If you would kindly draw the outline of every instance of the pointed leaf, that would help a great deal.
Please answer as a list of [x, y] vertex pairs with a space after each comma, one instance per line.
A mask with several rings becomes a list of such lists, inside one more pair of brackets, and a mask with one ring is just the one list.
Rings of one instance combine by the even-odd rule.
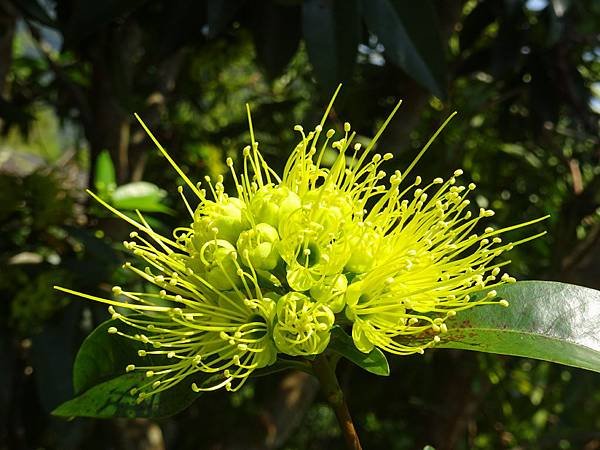
[[166, 192], [150, 182], [139, 181], [141, 182], [134, 182], [119, 186], [112, 194], [112, 205], [116, 208], [122, 210], [133, 210], [138, 209], [144, 212], [161, 212], [168, 213], [172, 210], [161, 203], [166, 196]]
[[96, 164], [94, 180], [94, 184], [96, 191], [100, 193], [100, 195], [114, 191], [116, 187], [116, 177], [114, 165], [109, 152], [107, 150], [103, 150], [98, 156], [96, 160]]
[[75, 394], [79, 394], [100, 383], [124, 374], [127, 364], [138, 364], [141, 360], [137, 353], [139, 349], [145, 348], [141, 343], [115, 335], [109, 334], [108, 329], [113, 326], [125, 332], [127, 327], [120, 320], [108, 320], [101, 324], [87, 336], [78, 351], [73, 367], [73, 382]]
[[389, 365], [385, 355], [378, 348], [374, 348], [370, 353], [363, 353], [355, 347], [352, 337], [345, 333], [341, 327], [337, 326], [332, 329], [330, 342], [328, 348], [334, 352], [344, 357], [365, 370], [374, 374], [387, 377], [390, 373]]
[[125, 374], [125, 367], [129, 364], [139, 365], [158, 362], [155, 356], [140, 357], [137, 353], [139, 349], [147, 349], [145, 344], [116, 335], [108, 334], [108, 330], [112, 325], [123, 331], [131, 331], [120, 320], [109, 320], [100, 325], [85, 339], [76, 357], [73, 371], [74, 389], [77, 396], [61, 405], [53, 411], [54, 415], [65, 417], [151, 417], [156, 418], [170, 416], [188, 407], [200, 394], [191, 390], [191, 382], [201, 383], [207, 381], [209, 375], [201, 374], [194, 375], [163, 392], [158, 393], [142, 403], [138, 403], [130, 391], [148, 382], [144, 372], [137, 371]]
[[539, 281], [525, 281], [503, 286], [497, 290], [500, 297], [509, 301], [509, 308], [493, 305], [480, 306], [461, 312], [451, 320], [447, 321], [448, 333], [441, 335], [442, 342], [436, 347], [462, 349], [534, 358], [600, 372], [600, 333], [598, 326], [600, 319], [600, 291], [563, 283]]
[[[158, 418], [167, 417], [177, 413], [189, 406], [200, 394], [193, 391], [190, 387], [191, 381], [184, 380], [168, 390], [157, 394], [140, 403], [130, 394], [131, 389], [136, 388], [149, 381], [143, 372], [130, 372], [104, 382], [92, 387], [73, 399], [62, 404], [53, 411], [53, 415], [64, 417], [83, 417], [106, 418], [115, 417]], [[193, 380], [198, 382], [198, 377]]]
[[385, 0], [363, 0], [364, 19], [370, 32], [376, 35], [385, 48], [385, 55], [395, 64], [402, 68], [407, 74], [440, 98], [444, 98], [446, 94], [446, 69], [444, 48], [438, 29], [437, 19], [433, 5], [430, 0], [423, 0], [416, 2]]
[[305, 0], [303, 4], [303, 33], [309, 57], [317, 78], [325, 91], [331, 91], [341, 82], [346, 80], [351, 76], [356, 60], [359, 41], [361, 33], [360, 4], [358, 0]]

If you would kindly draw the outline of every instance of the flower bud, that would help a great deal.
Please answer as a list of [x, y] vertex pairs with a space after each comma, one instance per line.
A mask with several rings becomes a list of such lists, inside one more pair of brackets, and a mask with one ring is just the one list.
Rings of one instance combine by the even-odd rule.
[[201, 247], [200, 252], [192, 257], [193, 265], [203, 278], [213, 287], [219, 290], [229, 290], [241, 284], [241, 280], [238, 274], [238, 267], [235, 262], [236, 250], [228, 241], [220, 239], [214, 239], [207, 242]]
[[243, 263], [247, 265], [251, 265], [255, 268], [261, 270], [273, 270], [278, 264], [279, 256], [276, 245], [279, 240], [279, 236], [277, 230], [272, 226], [266, 223], [260, 223], [250, 229], [242, 232], [237, 241], [237, 248]]
[[339, 233], [344, 223], [351, 223], [353, 210], [351, 200], [343, 193], [336, 190], [319, 188], [315, 190], [307, 192], [303, 199], [303, 204], [310, 213], [310, 221], [317, 224], [321, 227], [323, 233]]
[[345, 271], [356, 273], [363, 273], [367, 272], [373, 267], [380, 252], [381, 235], [374, 230], [366, 228], [362, 229], [357, 228], [348, 236], [351, 250], [351, 254], [344, 267]]
[[279, 186], [275, 187], [267, 185], [260, 188], [252, 198], [249, 209], [256, 223], [266, 223], [278, 229], [280, 223], [286, 219], [293, 212], [301, 207], [301, 201], [298, 195], [285, 186]]
[[291, 292], [281, 297], [277, 303], [277, 320], [273, 332], [274, 341], [279, 351], [292, 356], [309, 355], [319, 354], [324, 351], [330, 341], [330, 332], [335, 320], [335, 316], [329, 307], [321, 303], [315, 302], [305, 295], [297, 292]]
[[222, 201], [216, 202], [206, 201], [206, 203], [199, 206], [194, 215], [192, 245], [191, 251], [199, 251], [206, 242], [216, 238], [225, 240], [235, 244], [239, 235], [247, 225], [245, 214], [245, 203], [236, 197], [226, 197]]
[[314, 285], [310, 290], [311, 297], [321, 303], [328, 305], [332, 312], [337, 313], [341, 312], [345, 305], [344, 294], [348, 285], [347, 278], [342, 274], [326, 277], [323, 281]]
[[360, 281], [356, 281], [349, 285], [346, 290], [345, 295], [345, 301], [350, 308], [356, 306], [359, 302], [360, 298], [364, 293], [364, 286]]

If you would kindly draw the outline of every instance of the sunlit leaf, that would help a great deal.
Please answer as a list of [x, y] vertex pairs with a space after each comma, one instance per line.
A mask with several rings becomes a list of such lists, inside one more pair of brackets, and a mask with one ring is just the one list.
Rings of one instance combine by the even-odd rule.
[[133, 210], [137, 209], [148, 212], [163, 212], [167, 213], [171, 211], [168, 207], [161, 203], [166, 196], [166, 192], [150, 182], [139, 181], [141, 182], [134, 182], [119, 186], [112, 194], [112, 204], [115, 208], [123, 210]]
[[109, 152], [105, 150], [99, 154], [96, 160], [94, 183], [95, 188], [99, 193], [101, 195], [112, 192], [116, 187], [116, 179], [115, 168]]
[[503, 286], [498, 291], [499, 296], [509, 301], [509, 308], [493, 305], [477, 307], [460, 313], [447, 323], [449, 331], [441, 336], [443, 341], [436, 347], [463, 349], [534, 358], [600, 372], [600, 332], [597, 327], [600, 320], [600, 292], [589, 288], [554, 282], [534, 281], [525, 281]]

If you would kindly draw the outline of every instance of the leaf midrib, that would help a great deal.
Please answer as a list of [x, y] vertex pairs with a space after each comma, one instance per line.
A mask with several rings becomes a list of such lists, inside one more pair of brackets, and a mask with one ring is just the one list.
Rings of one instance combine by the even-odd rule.
[[529, 331], [522, 331], [511, 329], [503, 329], [484, 327], [470, 327], [468, 328], [457, 328], [456, 330], [480, 331], [496, 332], [512, 334], [526, 335], [533, 336], [542, 337], [549, 340], [556, 341], [563, 343], [567, 343], [579, 346], [583, 348], [589, 349], [600, 354], [600, 350], [595, 349], [586, 345], [575, 342], [567, 338], [562, 338]]

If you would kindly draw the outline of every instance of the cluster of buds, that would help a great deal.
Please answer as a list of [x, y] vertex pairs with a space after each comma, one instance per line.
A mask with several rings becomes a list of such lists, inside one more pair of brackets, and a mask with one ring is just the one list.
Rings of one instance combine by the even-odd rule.
[[[506, 301], [496, 299], [495, 286], [515, 280], [500, 269], [507, 262], [497, 262], [498, 255], [535, 236], [513, 243], [503, 243], [500, 234], [536, 221], [496, 230], [489, 227], [478, 233], [480, 221], [494, 214], [490, 209], [472, 212], [467, 198], [476, 186], [459, 184], [460, 169], [447, 179], [437, 178], [425, 184], [419, 176], [408, 179], [409, 173], [435, 137], [426, 145], [406, 171], [387, 175], [381, 168], [393, 155], [374, 153], [374, 145], [392, 116], [366, 148], [355, 142], [355, 134], [346, 122], [340, 135], [323, 128], [331, 103], [322, 121], [307, 133], [297, 124], [300, 139], [279, 175], [263, 160], [250, 123], [251, 144], [243, 150], [242, 171], [236, 171], [232, 159], [227, 159], [233, 190], [226, 190], [223, 177], [197, 184], [191, 181], [142, 123], [157, 146], [185, 182], [194, 200], [178, 188], [191, 217], [191, 225], [174, 230], [172, 238], [157, 234], [140, 214], [136, 221], [98, 200], [137, 229], [125, 245], [143, 263], [141, 268], [128, 263], [124, 266], [157, 288], [142, 292], [129, 292], [115, 286], [113, 300], [77, 294], [110, 304], [112, 316], [127, 325], [124, 330], [114, 326], [108, 331], [145, 344], [140, 356], [162, 356], [160, 365], [128, 366], [126, 370], [144, 370], [149, 381], [134, 392], [140, 400], [169, 388], [199, 371], [216, 375], [214, 384], [191, 384], [193, 390], [238, 389], [255, 370], [273, 364], [279, 355], [310, 357], [326, 351], [333, 326], [350, 326], [354, 343], [362, 353], [377, 348], [399, 355], [419, 353], [434, 345], [447, 330], [446, 320], [467, 308], [490, 303], [508, 306]], [[338, 152], [334, 162], [327, 167], [323, 163], [326, 152]], [[473, 293], [488, 288], [487, 296], [473, 297]]]

